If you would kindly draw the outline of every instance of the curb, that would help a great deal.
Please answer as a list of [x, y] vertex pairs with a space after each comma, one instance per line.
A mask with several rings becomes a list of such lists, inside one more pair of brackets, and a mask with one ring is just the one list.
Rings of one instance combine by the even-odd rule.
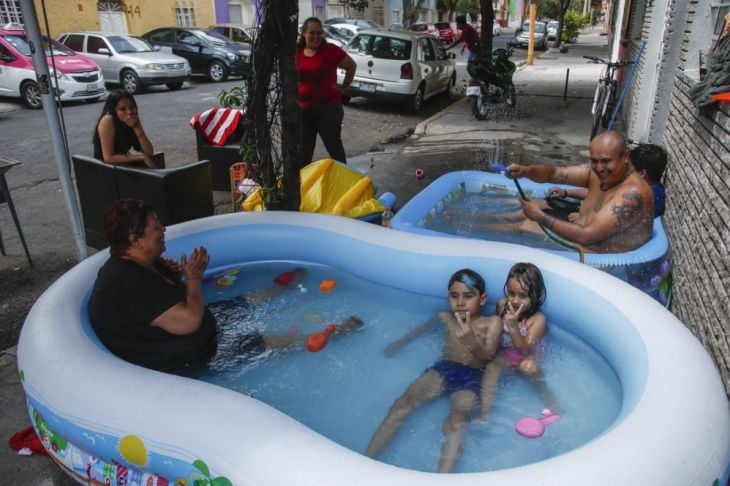
[[430, 117], [420, 122], [415, 128], [413, 132], [413, 136], [422, 136], [426, 135], [426, 131], [429, 124], [448, 113], [456, 104], [462, 102], [465, 96], [460, 96], [456, 101]]

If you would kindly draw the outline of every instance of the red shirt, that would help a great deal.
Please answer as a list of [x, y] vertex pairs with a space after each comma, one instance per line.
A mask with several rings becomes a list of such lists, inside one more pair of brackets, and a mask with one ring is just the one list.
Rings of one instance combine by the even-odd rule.
[[298, 50], [296, 54], [296, 63], [299, 75], [298, 91], [299, 105], [300, 109], [309, 109], [318, 108], [328, 104], [341, 104], [341, 93], [335, 89], [337, 78], [337, 65], [345, 58], [346, 54], [342, 49], [332, 44], [323, 44], [314, 56], [309, 57], [305, 55], [303, 49]]
[[470, 24], [466, 24], [462, 30], [460, 37], [456, 43], [463, 41], [465, 45], [469, 52], [476, 52], [477, 48], [477, 44], [479, 43], [480, 39], [479, 35], [476, 31]]

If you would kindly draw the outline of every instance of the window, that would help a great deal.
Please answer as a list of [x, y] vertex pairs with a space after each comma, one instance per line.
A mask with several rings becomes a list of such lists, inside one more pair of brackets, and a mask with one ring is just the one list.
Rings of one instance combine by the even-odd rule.
[[177, 31], [177, 42], [186, 44], [191, 45], [199, 45], [200, 41], [196, 37], [195, 35], [190, 32], [182, 30]]
[[198, 18], [197, 14], [198, 10], [197, 5], [197, 0], [177, 0], [176, 14], [177, 24], [180, 27], [193, 27], [198, 25]]
[[718, 37], [722, 32], [724, 25], [725, 18], [730, 12], [730, 0], [722, 0], [718, 2], [711, 5], [711, 10], [714, 21], [714, 25], [713, 34]]
[[83, 52], [83, 44], [84, 36], [77, 34], [70, 34], [64, 39], [63, 44], [69, 48], [75, 51], [79, 52]]
[[157, 31], [153, 33], [149, 36], [150, 41], [154, 42], [158, 42], [173, 43], [175, 39], [174, 38], [174, 30], [168, 29], [164, 29], [166, 30]]
[[100, 48], [108, 49], [107, 45], [103, 38], [95, 36], [89, 36], [87, 40], [87, 53], [94, 54], [98, 54]]
[[23, 22], [22, 14], [20, 9], [19, 0], [0, 0], [0, 25], [4, 25], [10, 23], [22, 24]]
[[418, 60], [429, 62], [427, 61], [435, 61], [435, 56], [434, 51], [429, 39], [425, 38], [420, 38], [419, 43], [421, 47], [421, 51], [423, 55], [423, 59]]
[[435, 44], [436, 59], [440, 61], [443, 61], [448, 59], [448, 55], [445, 49], [442, 44], [438, 41], [434, 40], [431, 41]]

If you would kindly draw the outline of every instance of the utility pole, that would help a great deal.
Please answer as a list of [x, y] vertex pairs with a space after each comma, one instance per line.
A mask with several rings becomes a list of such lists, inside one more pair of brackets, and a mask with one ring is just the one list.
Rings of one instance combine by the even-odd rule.
[[52, 92], [53, 87], [45, 53], [44, 45], [33, 0], [20, 0], [20, 6], [24, 21], [24, 27], [28, 37], [39, 93], [41, 94], [42, 104], [48, 127], [52, 146], [59, 174], [59, 179], [70, 220], [72, 230], [77, 248], [77, 256], [80, 261], [88, 256], [79, 207], [76, 200], [70, 172], [70, 162], [67, 151], [56, 106], [56, 101]]
[[529, 37], [527, 59], [527, 64], [532, 66], [534, 59], [534, 48], [535, 26], [537, 6], [536, 0], [530, 0], [529, 7]]

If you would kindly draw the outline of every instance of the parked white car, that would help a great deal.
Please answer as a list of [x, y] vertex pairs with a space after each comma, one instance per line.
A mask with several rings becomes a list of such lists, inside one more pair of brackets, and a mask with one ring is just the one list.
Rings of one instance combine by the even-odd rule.
[[[362, 96], [368, 98], [388, 100], [402, 103], [412, 112], [419, 111], [424, 100], [441, 93], [448, 95], [456, 80], [454, 55], [447, 53], [437, 37], [406, 31], [377, 30], [362, 30], [346, 47], [346, 51], [356, 61], [357, 69], [353, 82], [346, 93], [351, 96]], [[338, 81], [342, 82], [344, 78], [344, 70], [338, 73]]]
[[326, 24], [339, 29], [337, 30], [343, 31], [350, 34], [352, 38], [365, 28], [352, 24], [343, 23], [341, 24]]
[[556, 20], [552, 20], [547, 23], [547, 30], [548, 34], [547, 36], [548, 40], [556, 40], [557, 35], [557, 31], [559, 24], [560, 23]]
[[191, 66], [185, 58], [169, 53], [159, 52], [142, 39], [134, 36], [96, 32], [73, 32], [61, 34], [57, 40], [67, 47], [88, 57], [97, 63], [101, 68], [107, 83], [121, 84], [124, 90], [132, 94], [139, 92], [144, 86], [164, 84], [171, 90], [180, 89], [185, 81], [191, 77]]

